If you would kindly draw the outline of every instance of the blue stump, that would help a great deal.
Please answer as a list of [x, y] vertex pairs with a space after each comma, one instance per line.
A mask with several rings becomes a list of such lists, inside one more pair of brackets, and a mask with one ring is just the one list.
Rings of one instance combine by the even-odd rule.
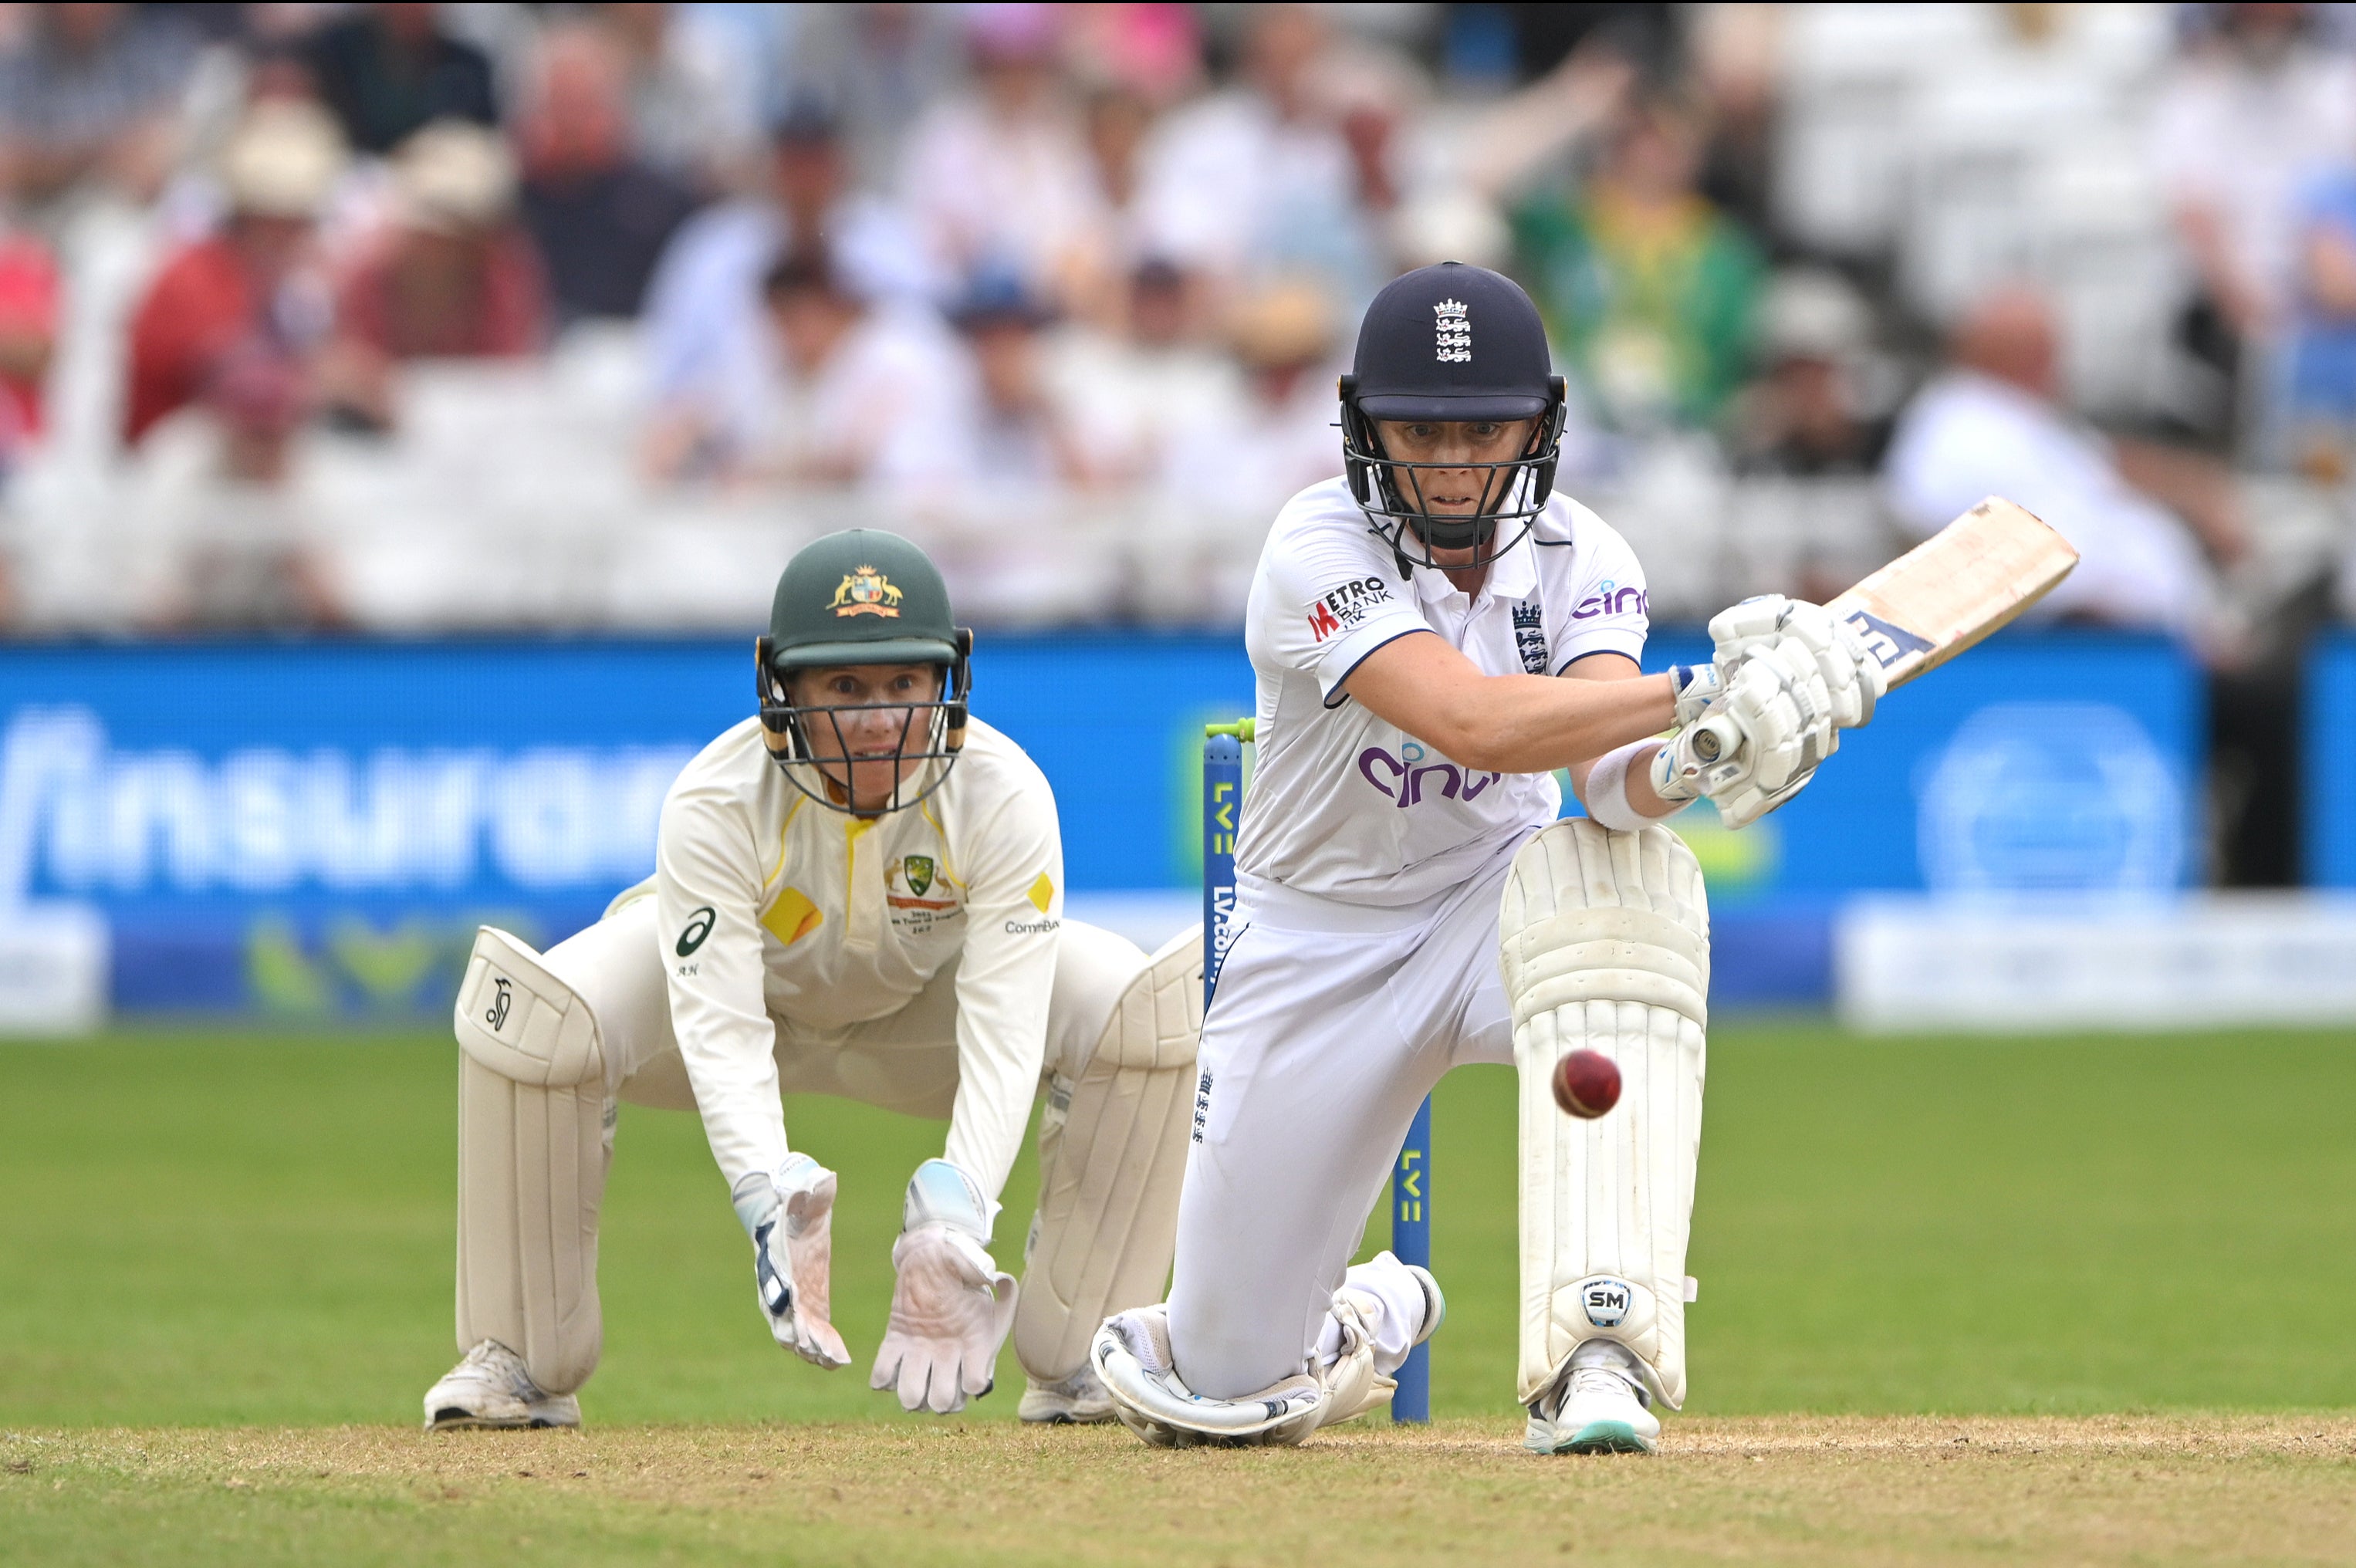
[[[1392, 1251], [1404, 1263], [1430, 1267], [1431, 1131], [1432, 1103], [1428, 1095], [1416, 1114], [1396, 1162], [1391, 1190]], [[1430, 1345], [1417, 1345], [1397, 1373], [1398, 1387], [1391, 1404], [1394, 1422], [1429, 1423], [1430, 1419]]]

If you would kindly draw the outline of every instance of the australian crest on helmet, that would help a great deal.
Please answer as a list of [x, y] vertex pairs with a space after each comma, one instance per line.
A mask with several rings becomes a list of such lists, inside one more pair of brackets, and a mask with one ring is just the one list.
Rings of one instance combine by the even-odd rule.
[[868, 614], [897, 619], [904, 592], [872, 564], [860, 564], [841, 578], [829, 606], [838, 617]]

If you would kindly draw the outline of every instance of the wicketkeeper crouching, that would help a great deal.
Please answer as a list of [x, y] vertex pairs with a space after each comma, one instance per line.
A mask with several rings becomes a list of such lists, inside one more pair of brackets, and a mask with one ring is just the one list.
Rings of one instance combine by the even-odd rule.
[[[1011, 1329], [1029, 1383], [1019, 1412], [1026, 1422], [1100, 1422], [1112, 1411], [1087, 1362], [1089, 1337], [1108, 1315], [1158, 1299], [1170, 1267], [1200, 1023], [1200, 938], [1190, 931], [1150, 958], [1121, 936], [1066, 920], [1056, 807], [1045, 777], [1015, 743], [969, 716], [970, 634], [954, 625], [945, 584], [921, 549], [891, 533], [854, 529], [815, 541], [782, 574], [758, 659], [759, 713], [718, 737], [681, 773], [664, 802], [656, 876], [617, 897], [599, 923], [542, 955], [489, 926], [480, 930], [455, 1010], [461, 1057], [456, 1342], [465, 1358], [424, 1396], [427, 1427], [572, 1425], [602, 1346], [595, 1241], [618, 1102], [697, 1111], [752, 1246], [756, 1302], [778, 1344], [825, 1368], [851, 1360], [828, 1309], [833, 1174], [788, 1147], [780, 1092], [837, 1095], [949, 1122], [944, 1156], [922, 1163], [906, 1188], [893, 1307], [871, 1381], [909, 1407], [951, 1413], [991, 1389], [995, 1358]], [[1002, 1188], [1042, 1083], [1041, 1191], [1020, 1291], [989, 1252]]]

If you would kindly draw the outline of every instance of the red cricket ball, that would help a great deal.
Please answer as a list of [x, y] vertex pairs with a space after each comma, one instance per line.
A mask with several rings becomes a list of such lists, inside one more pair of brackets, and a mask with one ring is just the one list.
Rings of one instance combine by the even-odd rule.
[[1616, 1063], [1609, 1057], [1590, 1050], [1576, 1050], [1560, 1058], [1552, 1075], [1552, 1093], [1559, 1107], [1568, 1115], [1584, 1119], [1598, 1118], [1610, 1111], [1619, 1100], [1622, 1081]]

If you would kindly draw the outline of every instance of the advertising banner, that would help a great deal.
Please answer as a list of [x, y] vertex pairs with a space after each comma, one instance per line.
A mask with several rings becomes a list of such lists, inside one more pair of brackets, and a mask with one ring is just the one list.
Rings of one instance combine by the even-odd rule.
[[[752, 707], [751, 639], [165, 644], [0, 647], [0, 973], [51, 977], [39, 1016], [67, 1016], [99, 987], [56, 977], [96, 965], [115, 1009], [359, 1017], [439, 1012], [477, 923], [490, 921], [543, 945], [594, 920], [613, 894], [650, 872], [659, 802], [680, 766]], [[1826, 994], [1828, 912], [1852, 891], [2153, 891], [2176, 888], [2192, 872], [2191, 802], [2200, 744], [2197, 673], [2158, 640], [2054, 635], [2004, 637], [1901, 692], [1792, 805], [1739, 836], [1717, 828], [1704, 807], [1677, 821], [1704, 860], [1719, 926], [1719, 992], [1728, 999], [1821, 1001]], [[975, 712], [1028, 748], [1055, 786], [1075, 895], [1131, 895], [1179, 909], [1200, 878], [1196, 809], [1203, 723], [1251, 712], [1252, 676], [1237, 636], [1102, 635], [983, 638], [976, 655]], [[1646, 666], [1708, 656], [1698, 638], [1660, 635]]]

